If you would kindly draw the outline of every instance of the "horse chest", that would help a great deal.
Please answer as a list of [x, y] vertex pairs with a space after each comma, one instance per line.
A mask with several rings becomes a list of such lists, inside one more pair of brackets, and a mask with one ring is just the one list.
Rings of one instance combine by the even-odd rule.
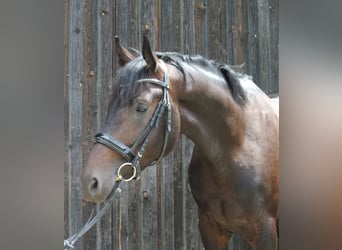
[[225, 170], [216, 170], [205, 161], [195, 160], [189, 165], [189, 180], [192, 193], [201, 211], [211, 216], [214, 220], [228, 231], [237, 231], [248, 226], [248, 223], [262, 213], [263, 198], [262, 187], [256, 178], [255, 173], [249, 169], [242, 169], [238, 167], [225, 166]]
[[[254, 214], [251, 210], [252, 206], [251, 204], [247, 204], [248, 199], [244, 200], [247, 202], [241, 202], [241, 197], [237, 196], [230, 191], [222, 190], [217, 190], [213, 192], [203, 192], [194, 188], [192, 192], [199, 208], [200, 212], [208, 215], [216, 224], [219, 230], [230, 232], [239, 232], [247, 230], [250, 226], [250, 222], [255, 218]], [[204, 188], [210, 188], [206, 185], [203, 185]]]

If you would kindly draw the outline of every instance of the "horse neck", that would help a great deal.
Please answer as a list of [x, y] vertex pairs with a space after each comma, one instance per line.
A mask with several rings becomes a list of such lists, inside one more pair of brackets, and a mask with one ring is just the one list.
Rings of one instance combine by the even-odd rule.
[[233, 150], [241, 145], [245, 126], [243, 110], [234, 100], [228, 88], [227, 84], [223, 78], [213, 73], [208, 73], [204, 70], [194, 68], [189, 70], [189, 74], [191, 79], [187, 81], [186, 86], [182, 89], [183, 93], [180, 95], [180, 105], [181, 127], [182, 132], [193, 141], [202, 154], [207, 156], [207, 158], [213, 158], [217, 159], [220, 155], [226, 154], [227, 148]]

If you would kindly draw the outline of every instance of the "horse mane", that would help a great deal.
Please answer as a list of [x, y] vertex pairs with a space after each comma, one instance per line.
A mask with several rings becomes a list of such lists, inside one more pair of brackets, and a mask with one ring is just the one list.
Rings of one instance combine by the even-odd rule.
[[142, 85], [140, 84], [134, 84], [137, 80], [148, 77], [148, 72], [146, 69], [146, 63], [141, 55], [135, 59], [126, 64], [124, 67], [120, 68], [116, 71], [115, 82], [113, 82], [113, 89], [112, 98], [116, 98], [118, 105], [121, 103], [123, 104], [127, 102], [138, 93]]
[[198, 55], [193, 56], [180, 54], [175, 52], [157, 52], [157, 57], [167, 63], [172, 64], [178, 68], [182, 72], [186, 82], [186, 73], [184, 67], [182, 66], [184, 62], [191, 65], [196, 65], [201, 67], [216, 74], [220, 73], [225, 80], [229, 88], [233, 98], [238, 104], [243, 105], [245, 104], [247, 100], [245, 92], [240, 83], [240, 79], [246, 77], [246, 75], [236, 72], [231, 66], [219, 62], [214, 60], [210, 60]]
[[227, 83], [233, 96], [233, 98], [238, 104], [243, 105], [245, 104], [247, 100], [245, 92], [240, 83], [240, 79], [245, 75], [241, 75], [233, 70], [230, 66], [226, 65], [219, 65], [217, 69], [221, 72]]
[[[215, 74], [221, 74], [225, 80], [235, 102], [243, 106], [247, 100], [245, 92], [240, 83], [240, 79], [246, 77], [245, 75], [237, 72], [230, 66], [226, 64], [220, 63], [217, 61], [207, 59], [199, 55], [192, 56], [188, 55], [184, 55], [176, 52], [156, 52], [157, 57], [166, 63], [171, 64], [177, 68], [182, 72], [185, 81], [187, 81], [187, 76], [184, 64], [195, 65], [200, 67]], [[120, 90], [119, 93], [113, 93], [118, 94], [126, 100], [130, 97], [134, 95], [139, 87], [139, 84], [133, 84], [139, 79], [146, 77], [148, 73], [145, 68], [146, 64], [141, 55], [134, 60], [125, 65], [125, 66], [117, 71], [116, 76], [116, 82], [120, 82], [121, 85], [114, 88], [114, 91], [118, 91], [119, 87], [124, 87], [124, 91]], [[135, 53], [139, 53], [136, 50]]]

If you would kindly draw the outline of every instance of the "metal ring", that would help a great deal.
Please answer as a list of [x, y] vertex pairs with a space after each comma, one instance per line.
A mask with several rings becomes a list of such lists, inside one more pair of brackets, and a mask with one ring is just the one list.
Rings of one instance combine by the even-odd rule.
[[137, 171], [136, 166], [135, 166], [131, 163], [123, 163], [119, 168], [117, 174], [120, 179], [124, 181], [128, 182], [136, 178], [137, 174]]

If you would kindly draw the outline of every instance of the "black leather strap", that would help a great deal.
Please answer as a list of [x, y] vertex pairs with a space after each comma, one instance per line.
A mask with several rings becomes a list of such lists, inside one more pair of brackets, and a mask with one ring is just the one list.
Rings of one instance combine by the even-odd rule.
[[94, 138], [97, 143], [100, 143], [116, 151], [122, 155], [126, 160], [130, 162], [134, 159], [135, 155], [128, 146], [127, 146], [121, 142], [110, 135], [105, 133], [99, 133], [95, 135], [95, 138]]

